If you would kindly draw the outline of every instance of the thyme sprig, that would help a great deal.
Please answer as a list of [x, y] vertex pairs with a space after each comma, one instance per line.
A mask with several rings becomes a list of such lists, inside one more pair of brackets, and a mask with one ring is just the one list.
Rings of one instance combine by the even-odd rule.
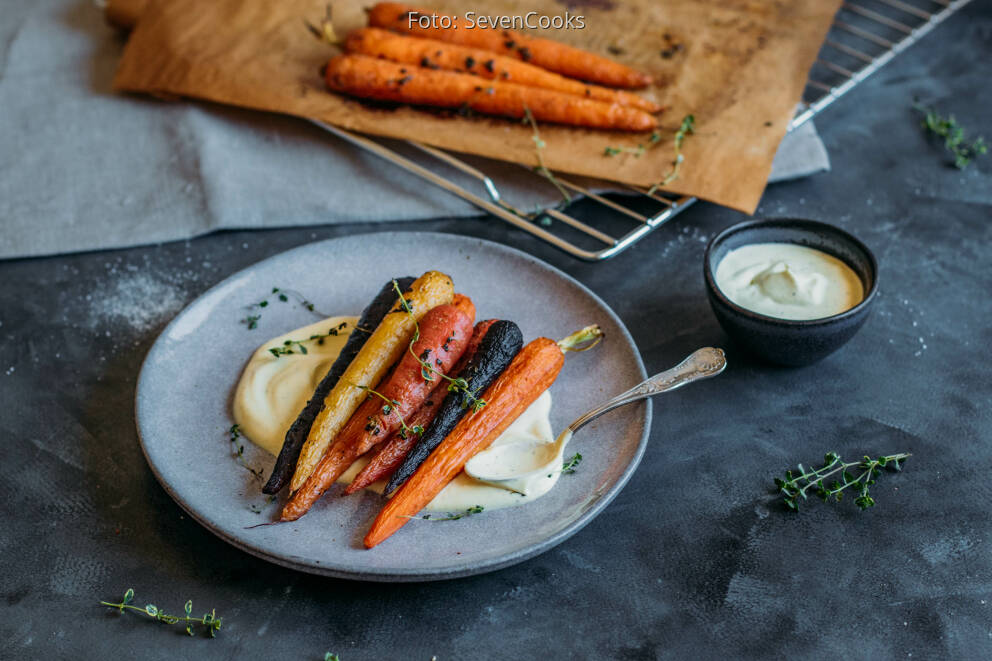
[[473, 391], [469, 386], [467, 380], [461, 377], [453, 378], [446, 375], [437, 370], [414, 351], [413, 347], [420, 337], [419, 323], [414, 316], [410, 302], [406, 299], [397, 281], [393, 280], [393, 288], [398, 294], [401, 306], [406, 313], [414, 320], [415, 330], [408, 346], [408, 350], [421, 366], [421, 374], [425, 381], [430, 382], [434, 380], [432, 375], [437, 375], [448, 382], [447, 392], [459, 392], [463, 394], [462, 408], [470, 406], [475, 414], [486, 405], [486, 401], [478, 396], [481, 387]]
[[[280, 302], [289, 302], [291, 298], [296, 301], [303, 307], [309, 311], [324, 316], [331, 316], [322, 313], [315, 309], [315, 305], [299, 292], [289, 289], [284, 289], [277, 287], [272, 287], [271, 294]], [[258, 322], [261, 318], [261, 311], [269, 306], [271, 296], [246, 306], [245, 307], [249, 314], [240, 320], [240, 323], [245, 324], [248, 330], [253, 330], [257, 328]]]
[[577, 453], [563, 463], [561, 471], [562, 474], [573, 474], [583, 459], [581, 453]]
[[629, 153], [639, 158], [642, 155], [649, 149], [660, 143], [661, 139], [661, 134], [657, 131], [653, 131], [650, 136], [647, 147], [641, 142], [635, 147], [624, 146], [620, 147], [607, 146], [604, 150], [604, 155], [610, 157], [624, 153]]
[[166, 613], [153, 604], [148, 604], [143, 607], [132, 605], [134, 594], [133, 588], [128, 588], [120, 603], [100, 601], [101, 605], [117, 609], [121, 614], [126, 610], [143, 614], [167, 624], [185, 623], [186, 632], [190, 636], [194, 636], [194, 625], [198, 624], [203, 626], [211, 637], [215, 637], [216, 633], [222, 628], [222, 618], [218, 618], [214, 609], [198, 618], [192, 616], [192, 601], [188, 600], [184, 607], [185, 616], [170, 615]]
[[253, 475], [255, 479], [260, 481], [264, 478], [262, 471], [249, 466], [244, 456], [245, 446], [242, 441], [243, 435], [239, 424], [233, 424], [229, 430], [229, 438], [233, 447], [232, 451], [239, 464]]
[[682, 146], [685, 139], [688, 135], [694, 134], [695, 130], [695, 120], [694, 115], [690, 114], [683, 117], [679, 128], [676, 132], [674, 138], [674, 149], [675, 157], [672, 163], [672, 167], [668, 174], [659, 182], [650, 187], [646, 193], [651, 196], [659, 187], [667, 185], [678, 178], [684, 160], [684, 156], [681, 152]]
[[943, 139], [945, 148], [954, 155], [954, 165], [959, 169], [965, 169], [974, 158], [987, 153], [988, 147], [981, 135], [970, 144], [965, 140], [965, 130], [958, 123], [953, 115], [943, 117], [935, 109], [924, 107], [918, 103], [914, 103], [913, 108], [925, 114], [921, 125], [927, 133]]
[[[406, 439], [409, 434], [423, 435], [424, 429], [421, 425], [416, 425], [412, 427], [408, 426], [406, 422], [397, 409], [399, 402], [395, 400], [387, 398], [382, 394], [367, 386], [352, 384], [352, 385], [377, 397], [387, 403], [382, 408], [383, 415], [395, 414], [400, 423], [400, 437]], [[366, 429], [368, 431], [375, 431], [376, 435], [380, 431], [375, 424], [373, 418], [370, 417]]]
[[546, 144], [540, 135], [537, 123], [530, 110], [525, 105], [525, 122], [529, 123], [533, 131], [532, 138], [535, 145], [535, 149], [538, 165], [534, 170], [550, 181], [557, 189], [566, 203], [570, 203], [572, 198], [565, 188], [545, 165], [543, 157], [543, 151], [546, 146]]
[[[831, 452], [825, 455], [823, 467], [807, 471], [802, 464], [797, 465], [798, 475], [790, 470], [785, 471], [785, 479], [775, 478], [775, 486], [782, 495], [786, 505], [790, 510], [799, 511], [799, 500], [807, 500], [807, 491], [825, 501], [832, 499], [838, 502], [842, 500], [844, 490], [854, 486], [858, 494], [853, 501], [862, 511], [875, 505], [875, 501], [869, 494], [869, 487], [874, 484], [882, 468], [899, 471], [903, 461], [912, 455], [907, 453], [882, 456], [874, 459], [866, 455], [862, 460], [845, 463], [837, 453]], [[840, 478], [828, 483], [824, 480], [839, 474]], [[861, 472], [857, 475], [850, 472], [852, 468]]]
[[323, 345], [325, 338], [339, 335], [340, 331], [347, 327], [348, 322], [343, 322], [329, 329], [328, 333], [322, 334], [313, 334], [309, 338], [302, 340], [295, 340], [291, 339], [285, 340], [281, 346], [268, 348], [268, 351], [277, 358], [284, 355], [299, 353], [305, 355], [309, 353], [305, 343], [316, 341], [318, 345]]
[[453, 513], [449, 513], [441, 517], [436, 517], [428, 513], [419, 517], [406, 515], [406, 518], [409, 518], [413, 519], [418, 518], [421, 520], [438, 522], [443, 521], [449, 521], [458, 520], [484, 511], [484, 507], [480, 505], [476, 505], [467, 509], [463, 512]]

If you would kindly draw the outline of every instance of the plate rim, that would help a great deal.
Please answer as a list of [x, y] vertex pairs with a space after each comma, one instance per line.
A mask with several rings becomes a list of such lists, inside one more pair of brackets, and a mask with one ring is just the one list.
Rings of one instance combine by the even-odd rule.
[[600, 297], [584, 284], [555, 266], [520, 249], [487, 239], [457, 233], [410, 230], [380, 230], [362, 232], [305, 243], [276, 253], [233, 272], [198, 295], [180, 310], [158, 334], [141, 363], [134, 393], [134, 416], [139, 445], [146, 462], [158, 482], [177, 505], [200, 525], [220, 539], [253, 556], [280, 566], [311, 574], [350, 580], [395, 583], [435, 581], [460, 578], [499, 570], [527, 560], [550, 550], [568, 539], [590, 523], [624, 488], [642, 460], [650, 436], [653, 417], [653, 406], [650, 398], [645, 399], [643, 428], [634, 455], [618, 479], [585, 511], [566, 527], [534, 544], [488, 561], [471, 561], [441, 568], [409, 570], [394, 568], [370, 570], [349, 570], [325, 565], [293, 556], [269, 553], [246, 543], [206, 520], [189, 506], [159, 471], [150, 457], [142, 430], [139, 404], [150, 361], [164, 346], [164, 341], [173, 327], [193, 306], [247, 271], [273, 260], [320, 245], [357, 237], [377, 235], [415, 235], [428, 239], [439, 236], [483, 244], [486, 248], [508, 253], [549, 271], [578, 288], [606, 311], [633, 351], [634, 360], [642, 381], [648, 377], [639, 348], [619, 315]]

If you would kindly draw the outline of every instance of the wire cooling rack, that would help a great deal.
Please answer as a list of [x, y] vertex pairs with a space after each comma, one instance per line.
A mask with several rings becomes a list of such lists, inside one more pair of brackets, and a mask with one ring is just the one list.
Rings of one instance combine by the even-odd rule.
[[[650, 191], [641, 187], [602, 182], [602, 188], [620, 192], [599, 194], [590, 189], [600, 186], [584, 186], [555, 173], [557, 182], [580, 199], [564, 208], [548, 208], [530, 212], [519, 209], [502, 197], [496, 182], [480, 169], [447, 152], [413, 141], [408, 143], [436, 161], [437, 170], [423, 166], [375, 140], [317, 121], [319, 126], [349, 142], [373, 153], [526, 232], [534, 235], [578, 258], [591, 261], [605, 260], [622, 252], [696, 202], [697, 198]], [[917, 41], [971, 0], [858, 0], [843, 3], [809, 76], [800, 107], [790, 126], [791, 131], [809, 120], [883, 66], [899, 53]], [[458, 171], [479, 182], [477, 190], [469, 190], [441, 174], [445, 168]]]

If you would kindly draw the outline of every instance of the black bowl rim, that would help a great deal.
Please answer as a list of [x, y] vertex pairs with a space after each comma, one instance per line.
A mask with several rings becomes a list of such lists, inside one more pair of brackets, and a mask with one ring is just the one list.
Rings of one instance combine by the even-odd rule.
[[[739, 314], [757, 321], [772, 323], [784, 327], [799, 328], [829, 325], [855, 316], [870, 305], [877, 293], [879, 274], [878, 263], [874, 254], [866, 244], [849, 232], [835, 225], [817, 220], [798, 218], [770, 218], [739, 222], [725, 229], [710, 240], [704, 253], [704, 276], [708, 288], [720, 302]], [[734, 234], [749, 229], [776, 226], [826, 230], [836, 234], [859, 250], [867, 257], [872, 275], [870, 288], [860, 303], [845, 311], [831, 316], [807, 320], [796, 320], [784, 319], [755, 312], [739, 305], [730, 300], [716, 284], [710, 263], [710, 256], [715, 247]], [[854, 267], [846, 260], [835, 255], [853, 269]]]

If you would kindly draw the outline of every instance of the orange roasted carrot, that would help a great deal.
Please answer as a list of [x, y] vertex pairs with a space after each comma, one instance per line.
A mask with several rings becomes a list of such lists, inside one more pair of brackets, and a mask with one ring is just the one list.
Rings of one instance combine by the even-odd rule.
[[632, 93], [584, 83], [553, 73], [515, 58], [499, 55], [481, 49], [457, 45], [431, 39], [410, 37], [376, 28], [364, 28], [352, 31], [345, 43], [345, 51], [358, 53], [412, 65], [471, 73], [483, 78], [507, 81], [526, 86], [544, 88], [591, 99], [633, 107], [652, 113], [660, 112], [663, 107]]
[[524, 119], [528, 108], [536, 120], [592, 128], [634, 131], [647, 131], [656, 128], [657, 122], [653, 116], [643, 111], [615, 103], [611, 104], [560, 92], [499, 81], [486, 81], [470, 74], [403, 65], [358, 54], [335, 56], [326, 66], [326, 82], [331, 89], [358, 97], [395, 102], [457, 109], [468, 108], [481, 113]]
[[[294, 494], [283, 508], [281, 520], [294, 520], [305, 514], [320, 497], [357, 458], [402, 427], [413, 430], [405, 424], [405, 419], [415, 413], [443, 381], [435, 372], [448, 373], [464, 352], [471, 337], [475, 311], [469, 298], [462, 296], [456, 304], [441, 305], [429, 310], [419, 322], [419, 336], [402, 358], [387, 381], [368, 397], [349, 420], [300, 489]], [[389, 314], [407, 314], [401, 310]], [[420, 361], [431, 366], [429, 371]]]
[[[390, 477], [402, 463], [411, 449], [420, 441], [423, 435], [396, 433], [375, 455], [343, 492], [350, 495], [380, 479]], [[466, 349], [452, 371], [455, 376], [462, 376], [462, 371], [476, 353], [485, 335], [497, 320], [489, 319], [476, 324], [472, 336]], [[443, 399], [440, 393], [435, 393], [414, 416], [408, 425], [412, 427], [419, 426], [426, 430], [436, 415]], [[460, 294], [456, 294], [454, 302], [457, 304]]]
[[386, 504], [377, 516], [364, 540], [365, 547], [371, 548], [385, 540], [428, 504], [463, 468], [466, 462], [476, 453], [486, 448], [554, 382], [564, 363], [564, 352], [592, 338], [601, 336], [598, 327], [588, 327], [557, 343], [547, 338], [539, 338], [526, 345], [515, 357], [507, 368], [486, 390], [482, 396], [487, 403], [479, 412], [465, 417]]
[[529, 36], [515, 31], [476, 26], [469, 29], [467, 25], [461, 24], [457, 17], [450, 17], [459, 28], [422, 27], [418, 18], [423, 15], [426, 21], [434, 12], [404, 4], [385, 2], [374, 5], [369, 14], [369, 25], [422, 37], [479, 48], [519, 59], [563, 75], [612, 87], [629, 88], [644, 88], [652, 82], [651, 76], [601, 56], [551, 40]]

